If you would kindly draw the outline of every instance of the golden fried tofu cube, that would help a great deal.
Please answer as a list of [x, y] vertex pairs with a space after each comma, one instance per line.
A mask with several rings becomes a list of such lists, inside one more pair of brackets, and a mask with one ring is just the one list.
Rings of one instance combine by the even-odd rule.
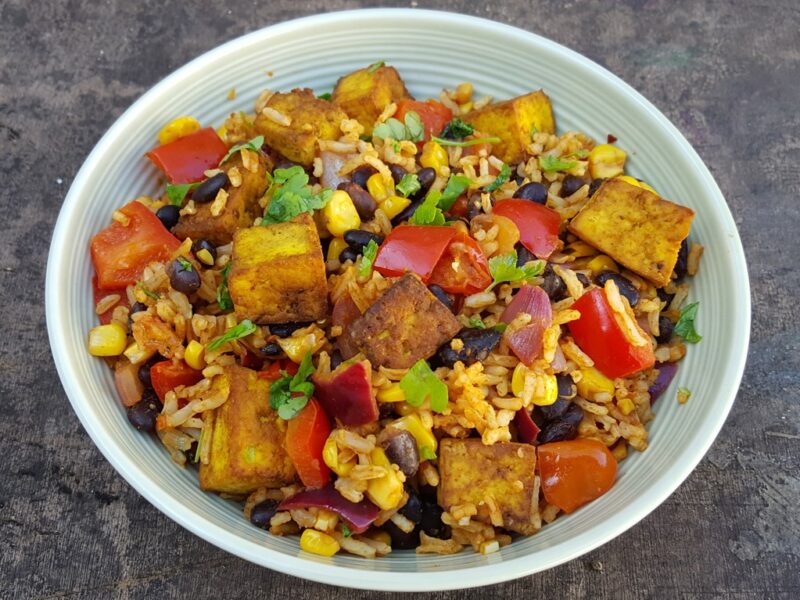
[[260, 378], [254, 370], [234, 365], [225, 367], [224, 377], [228, 380], [230, 391], [227, 401], [213, 411], [211, 431], [210, 448], [208, 464], [200, 463], [199, 476], [201, 489], [236, 494], [245, 494], [261, 487], [274, 488], [290, 484], [296, 475], [293, 465], [284, 447], [285, 437], [285, 422], [281, 421], [269, 404], [269, 382]]
[[599, 249], [619, 263], [648, 280], [658, 287], [668, 284], [676, 262], [682, 241], [688, 236], [694, 215], [692, 210], [664, 199], [648, 190], [615, 178], [604, 182], [580, 212], [573, 218], [568, 227], [571, 232], [589, 244]]
[[332, 101], [337, 104], [351, 117], [356, 119], [365, 129], [365, 134], [370, 135], [374, 124], [385, 108], [391, 103], [409, 97], [408, 92], [398, 72], [393, 67], [381, 66], [376, 69], [371, 66], [341, 77], [338, 81], [332, 95]]
[[466, 439], [442, 439], [439, 448], [439, 465], [440, 483], [438, 491], [438, 503], [446, 510], [465, 504], [473, 504], [479, 513], [473, 518], [488, 523], [492, 522], [492, 503], [496, 506], [502, 518], [502, 527], [525, 535], [533, 533], [539, 528], [538, 511], [538, 492], [534, 498], [535, 481], [536, 450], [532, 445], [508, 442], [501, 442], [486, 446], [479, 438]]
[[526, 147], [531, 143], [533, 127], [539, 132], [555, 133], [555, 121], [549, 97], [541, 90], [501, 102], [491, 104], [483, 108], [469, 112], [463, 117], [464, 121], [470, 124], [479, 132], [486, 135], [499, 138], [503, 140], [493, 146], [493, 154], [508, 164], [513, 165], [523, 161], [526, 156]]
[[279, 123], [274, 114], [264, 111], [256, 116], [255, 130], [264, 136], [266, 144], [290, 160], [305, 166], [311, 166], [315, 157], [319, 140], [336, 140], [342, 135], [340, 124], [348, 116], [334, 103], [317, 98], [311, 89], [295, 89], [288, 93], [276, 93], [268, 100], [266, 107], [279, 113], [288, 120], [288, 124]]
[[432, 294], [416, 275], [409, 273], [401, 278], [368, 308], [365, 313], [351, 322], [346, 331], [349, 340], [375, 365], [393, 368], [409, 368], [421, 358], [426, 359], [433, 355], [441, 344], [451, 339], [461, 328], [460, 323], [448, 308]]
[[311, 215], [303, 213], [291, 221], [271, 225], [251, 227], [237, 231], [233, 240], [232, 266], [228, 278], [228, 288], [238, 318], [251, 320], [260, 324], [311, 321], [323, 318], [327, 315], [327, 286], [324, 260], [318, 234]]

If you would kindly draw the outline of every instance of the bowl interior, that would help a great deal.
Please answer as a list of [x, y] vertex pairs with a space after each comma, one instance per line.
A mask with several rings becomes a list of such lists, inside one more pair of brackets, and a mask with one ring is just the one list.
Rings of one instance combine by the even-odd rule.
[[[134, 487], [163, 512], [203, 538], [246, 559], [291, 574], [338, 585], [391, 590], [428, 590], [483, 585], [543, 570], [584, 553], [618, 535], [656, 507], [683, 481], [712, 443], [731, 406], [741, 377], [749, 334], [749, 290], [743, 253], [734, 222], [714, 181], [695, 152], [665, 117], [623, 82], [582, 56], [530, 33], [472, 17], [426, 11], [391, 9], [332, 13], [285, 23], [242, 37], [200, 57], [166, 78], [135, 103], [102, 138], [80, 171], [62, 207], [51, 246], [47, 275], [47, 317], [51, 344], [61, 379], [76, 413], [103, 454]], [[176, 115], [191, 114], [202, 122], [219, 125], [230, 112], [250, 109], [261, 90], [311, 87], [319, 93], [331, 90], [339, 76], [380, 59], [398, 68], [414, 96], [431, 97], [466, 80], [474, 82], [476, 93], [502, 99], [543, 87], [553, 101], [559, 131], [581, 130], [601, 141], [612, 132], [629, 154], [629, 172], [646, 180], [668, 198], [694, 208], [697, 214], [691, 237], [706, 245], [700, 274], [695, 279], [690, 298], [701, 302], [697, 325], [704, 339], [690, 349], [675, 381], [656, 408], [657, 417], [650, 427], [650, 449], [623, 461], [616, 486], [601, 499], [492, 555], [418, 556], [406, 551], [373, 562], [344, 554], [328, 559], [299, 553], [297, 539], [268, 536], [244, 520], [239, 505], [199, 491], [195, 471], [175, 468], [160, 443], [131, 429], [116, 396], [110, 371], [85, 351], [86, 333], [95, 323], [91, 294], [90, 238], [108, 223], [112, 210], [138, 195], [158, 192], [158, 175], [142, 155], [153, 146], [159, 128]], [[692, 389], [693, 399], [682, 407], [674, 400], [677, 385]], [[236, 100], [227, 100], [229, 89], [236, 88]]]

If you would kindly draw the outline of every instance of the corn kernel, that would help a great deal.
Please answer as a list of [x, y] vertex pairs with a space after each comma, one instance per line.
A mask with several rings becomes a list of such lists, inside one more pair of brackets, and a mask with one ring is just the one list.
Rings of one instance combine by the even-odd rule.
[[223, 125], [224, 126], [220, 126], [217, 130], [217, 133], [220, 138], [224, 140], [227, 133], [227, 127]]
[[338, 447], [333, 436], [331, 434], [326, 441], [323, 448], [323, 461], [333, 472], [340, 476], [345, 476], [349, 474], [354, 465], [352, 462], [344, 463], [340, 463]]
[[433, 168], [437, 174], [440, 173], [441, 169], [449, 164], [449, 157], [447, 152], [438, 142], [430, 141], [423, 146], [423, 150], [420, 159], [420, 164], [424, 167]]
[[520, 361], [515, 368], [512, 375], [512, 393], [517, 397], [521, 397], [524, 389], [524, 384], [527, 367]]
[[590, 173], [593, 178], [611, 178], [623, 174], [627, 155], [625, 151], [615, 146], [608, 144], [600, 144], [592, 149], [589, 154], [588, 161], [589, 169]]
[[544, 391], [543, 395], [538, 395], [534, 394], [532, 401], [534, 405], [541, 406], [549, 406], [556, 402], [558, 398], [558, 388], [556, 375], [548, 374], [544, 376]]
[[390, 195], [381, 202], [380, 201], [379, 206], [390, 220], [398, 215], [411, 204], [411, 199], [396, 195]]
[[462, 104], [470, 100], [473, 94], [473, 87], [472, 83], [468, 82], [464, 82], [457, 86], [453, 95], [453, 99], [457, 104]]
[[312, 353], [318, 350], [324, 342], [324, 334], [319, 328], [314, 328], [312, 331], [304, 335], [295, 335], [285, 338], [279, 338], [277, 342], [286, 355], [294, 362], [299, 364], [308, 352]]
[[340, 253], [349, 245], [341, 238], [335, 237], [331, 239], [328, 248], [326, 258], [327, 261], [338, 260]]
[[396, 382], [395, 383], [388, 387], [378, 390], [376, 396], [378, 401], [388, 403], [403, 402], [405, 399], [405, 393]]
[[366, 493], [369, 499], [382, 510], [390, 510], [397, 507], [403, 497], [404, 491], [403, 483], [399, 478], [396, 471], [392, 468], [391, 464], [382, 448], [376, 447], [370, 454], [371, 463], [376, 466], [384, 467], [386, 474], [381, 477], [369, 480]]
[[200, 262], [208, 266], [213, 266], [215, 261], [214, 262], [214, 258], [208, 249], [204, 248], [199, 250], [195, 255]]
[[658, 195], [658, 192], [651, 186], [645, 182], [640, 180], [638, 182], [640, 187], [649, 191], [654, 194]]
[[106, 356], [117, 356], [123, 353], [126, 348], [127, 335], [125, 329], [120, 325], [116, 323], [108, 323], [110, 324], [97, 326], [90, 330], [89, 335], [88, 346], [90, 354], [101, 357]]
[[[438, 442], [432, 431], [423, 424], [420, 418], [417, 414], [409, 414], [394, 421], [391, 425], [399, 429], [408, 431], [415, 439], [420, 452], [425, 445], [436, 452]], [[401, 403], [395, 406], [402, 406]]]
[[124, 354], [132, 364], [140, 364], [145, 362], [155, 354], [155, 350], [147, 350], [143, 349], [134, 341], [124, 350]]
[[336, 539], [329, 535], [313, 529], [305, 529], [302, 534], [300, 540], [300, 548], [305, 551], [319, 555], [329, 557], [334, 555], [340, 550], [340, 546]]
[[585, 367], [580, 369], [582, 377], [576, 385], [579, 394], [583, 397], [588, 399], [592, 399], [596, 393], [606, 393], [613, 394], [615, 390], [613, 381], [607, 377], [594, 367]]
[[593, 277], [595, 277], [604, 271], [609, 271], [620, 272], [615, 262], [611, 258], [606, 255], [598, 255], [587, 263], [587, 267], [591, 270]]
[[342, 236], [346, 231], [359, 228], [361, 224], [361, 220], [350, 196], [344, 190], [337, 190], [331, 196], [328, 202], [322, 210], [326, 226], [329, 232], [335, 236]]
[[628, 175], [622, 175], [615, 178], [618, 179], [640, 188], [645, 189], [655, 194], [658, 194], [654, 188], [645, 182]]
[[196, 370], [202, 370], [205, 366], [205, 360], [204, 356], [205, 346], [196, 340], [190, 341], [185, 350], [184, 359], [190, 367]]
[[626, 397], [618, 401], [617, 405], [619, 409], [624, 415], [628, 415], [635, 409], [635, 405], [631, 399]]
[[367, 190], [376, 202], [381, 202], [389, 196], [395, 194], [394, 184], [392, 181], [388, 186], [381, 173], [375, 173], [368, 178], [367, 183]]
[[164, 145], [197, 131], [201, 128], [200, 123], [192, 117], [186, 116], [180, 116], [170, 122], [161, 129], [158, 135], [158, 140], [159, 144]]

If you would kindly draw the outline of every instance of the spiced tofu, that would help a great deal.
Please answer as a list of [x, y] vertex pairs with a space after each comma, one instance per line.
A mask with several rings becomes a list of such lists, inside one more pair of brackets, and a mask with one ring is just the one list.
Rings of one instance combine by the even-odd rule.
[[332, 95], [332, 101], [340, 106], [348, 115], [357, 120], [365, 129], [365, 134], [370, 135], [374, 124], [385, 108], [391, 103], [409, 97], [408, 93], [401, 77], [393, 67], [381, 66], [377, 67], [371, 66], [351, 73], [339, 79]]

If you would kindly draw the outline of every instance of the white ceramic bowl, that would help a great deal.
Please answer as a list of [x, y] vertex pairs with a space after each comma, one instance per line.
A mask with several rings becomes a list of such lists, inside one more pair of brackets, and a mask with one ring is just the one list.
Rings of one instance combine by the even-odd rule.
[[[335, 585], [386, 590], [433, 590], [485, 585], [541, 571], [582, 555], [622, 533], [658, 506], [685, 479], [710, 447], [733, 403], [745, 363], [750, 323], [749, 287], [744, 256], [735, 225], [719, 189], [696, 152], [660, 112], [621, 80], [577, 53], [528, 32], [485, 20], [454, 14], [389, 8], [325, 14], [276, 25], [236, 39], [194, 60], [157, 84], [120, 117], [91, 153], [75, 179], [60, 212], [49, 254], [46, 295], [48, 329], [55, 362], [72, 406], [96, 445], [125, 479], [162, 512], [202, 538], [242, 558], [282, 572]], [[704, 341], [690, 349], [671, 388], [656, 405], [657, 417], [650, 427], [650, 448], [623, 461], [615, 487], [601, 499], [488, 557], [468, 552], [450, 556], [419, 556], [405, 551], [371, 561], [343, 554], [328, 559], [299, 552], [297, 537], [275, 538], [250, 525], [242, 516], [240, 506], [199, 490], [194, 471], [177, 468], [155, 440], [132, 429], [117, 398], [109, 368], [86, 352], [86, 332], [96, 324], [91, 297], [90, 237], [108, 223], [113, 210], [138, 195], [157, 192], [157, 174], [142, 155], [153, 146], [159, 128], [176, 115], [191, 114], [202, 122], [220, 125], [229, 112], [252, 108], [256, 96], [266, 87], [282, 90], [305, 86], [328, 92], [340, 75], [381, 59], [396, 66], [416, 97], [436, 97], [441, 89], [471, 79], [478, 95], [489, 94], [501, 99], [543, 87], [553, 100], [559, 131], [579, 129], [603, 141], [610, 131], [630, 154], [629, 172], [646, 180], [667, 197], [692, 207], [697, 213], [691, 236], [706, 246], [700, 275], [693, 280], [692, 299], [701, 301], [697, 324]], [[692, 399], [681, 407], [674, 399], [678, 385], [692, 389]], [[226, 100], [232, 86], [238, 92], [234, 101]]]

